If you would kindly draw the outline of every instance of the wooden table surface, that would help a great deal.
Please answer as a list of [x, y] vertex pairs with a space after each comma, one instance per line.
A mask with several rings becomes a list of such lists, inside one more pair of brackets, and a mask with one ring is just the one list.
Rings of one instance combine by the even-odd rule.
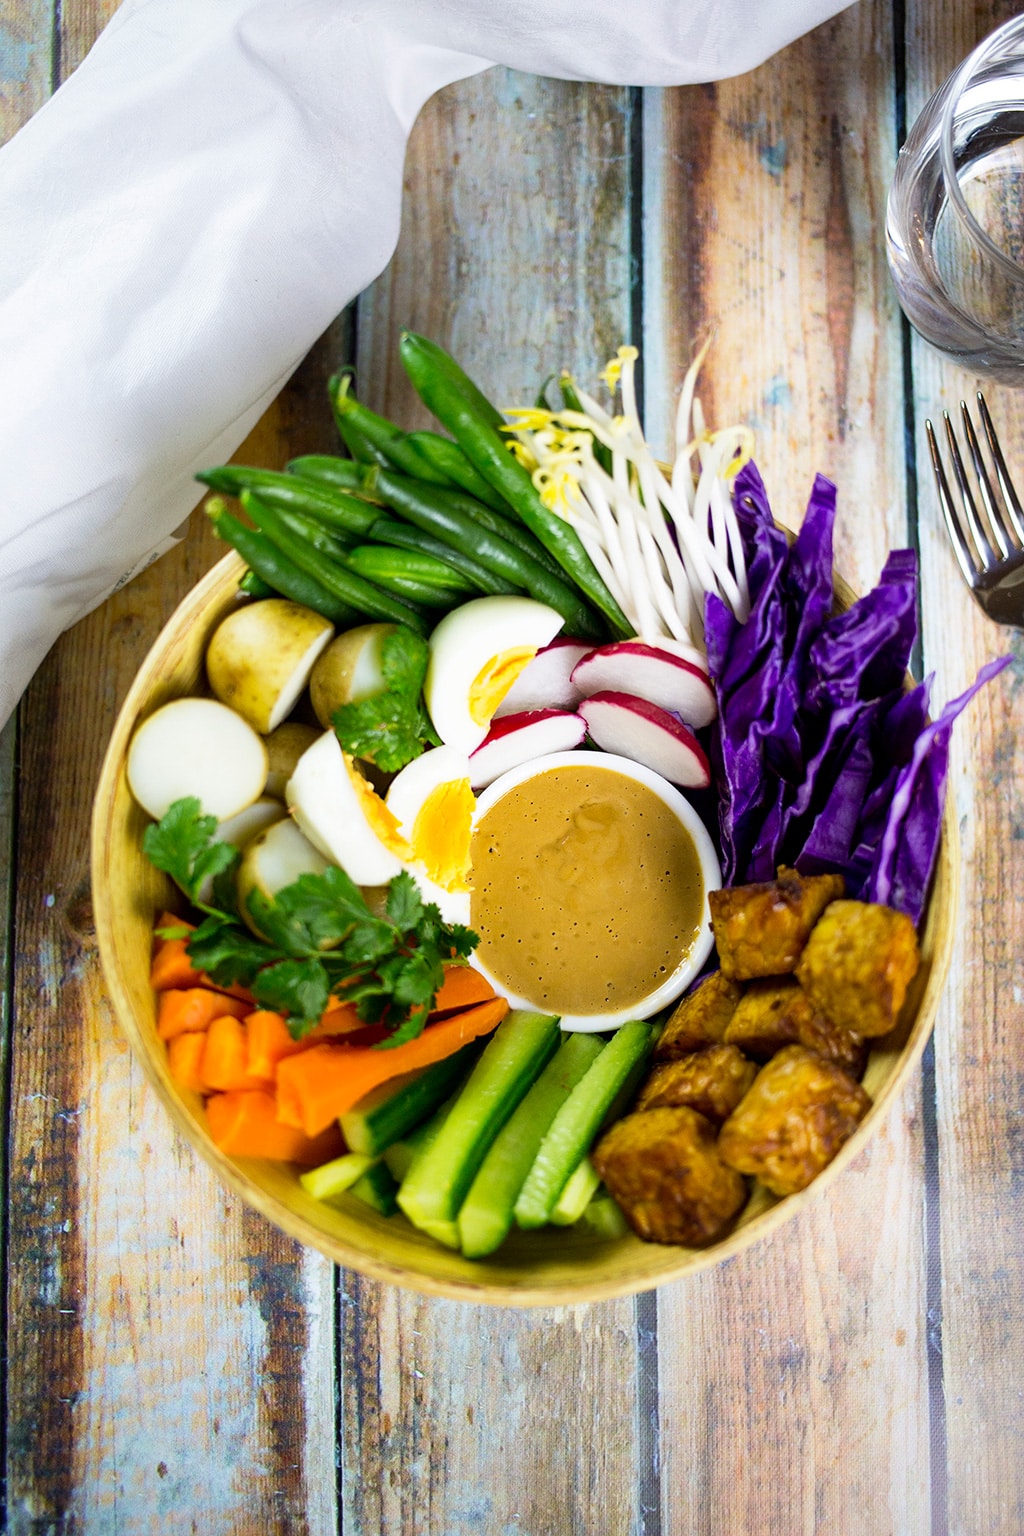
[[[446, 90], [425, 109], [410, 142], [401, 244], [389, 269], [321, 339], [238, 456], [270, 465], [335, 445], [323, 388], [331, 370], [354, 360], [365, 401], [407, 422], [423, 423], [395, 360], [398, 329], [407, 324], [448, 344], [501, 402], [529, 398], [546, 374], [566, 364], [589, 382], [624, 338], [642, 347], [648, 435], [667, 447], [674, 393], [696, 343], [716, 329], [700, 392], [711, 422], [749, 421], [777, 516], [796, 525], [816, 469], [840, 486], [837, 564], [857, 587], [873, 584], [889, 547], [913, 544], [923, 565], [921, 670], [934, 671], [939, 701], [960, 692], [984, 660], [1011, 649], [1018, 661], [973, 704], [955, 735], [951, 776], [964, 850], [958, 951], [926, 1059], [867, 1151], [805, 1213], [735, 1260], [638, 1298], [531, 1313], [428, 1300], [334, 1269], [242, 1207], [176, 1137], [119, 1033], [105, 994], [91, 915], [87, 828], [98, 767], [121, 698], [161, 624], [220, 551], [197, 515], [186, 542], [64, 637], [37, 676], [4, 738], [0, 838], [6, 868], [3, 979], [6, 1182], [1, 1425], [5, 1440], [6, 1528], [15, 1533], [294, 1533], [396, 1536], [869, 1536], [1024, 1532], [1024, 1372], [1021, 1309], [1024, 1196], [1024, 923], [1024, 779], [1021, 634], [993, 627], [967, 597], [938, 523], [922, 421], [975, 386], [904, 327], [886, 271], [884, 202], [898, 144], [929, 93], [982, 35], [1017, 7], [976, 0], [862, 0], [751, 74], [717, 85], [646, 91], [559, 83], [495, 70]], [[0, 0], [0, 138], [12, 134], [81, 59], [113, 0]], [[1019, 467], [1024, 396], [990, 387], [991, 409]]]

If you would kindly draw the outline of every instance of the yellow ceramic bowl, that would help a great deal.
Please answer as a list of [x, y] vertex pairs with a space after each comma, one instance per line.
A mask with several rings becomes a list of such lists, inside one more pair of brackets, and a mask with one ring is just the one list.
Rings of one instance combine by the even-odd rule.
[[[957, 900], [959, 854], [955, 818], [947, 805], [938, 861], [922, 939], [923, 961], [896, 1031], [873, 1047], [864, 1081], [874, 1106], [835, 1160], [807, 1190], [781, 1201], [758, 1190], [729, 1237], [701, 1251], [644, 1243], [631, 1236], [602, 1242], [566, 1229], [514, 1234], [494, 1258], [473, 1262], [432, 1242], [399, 1216], [382, 1218], [353, 1197], [339, 1210], [317, 1203], [304, 1193], [293, 1167], [261, 1160], [230, 1159], [216, 1149], [207, 1131], [200, 1097], [180, 1090], [169, 1075], [164, 1044], [157, 1038], [155, 1000], [149, 984], [152, 925], [159, 910], [182, 906], [179, 892], [143, 857], [142, 836], [148, 820], [128, 791], [125, 768], [128, 745], [138, 723], [168, 700], [202, 690], [204, 646], [217, 623], [236, 603], [243, 564], [234, 553], [221, 561], [179, 606], [146, 658], [116, 722], [98, 785], [92, 827], [93, 892], [99, 945], [107, 983], [119, 1020], [174, 1124], [229, 1188], [292, 1237], [315, 1248], [339, 1264], [426, 1293], [504, 1305], [530, 1306], [593, 1301], [651, 1288], [731, 1257], [768, 1234], [829, 1185], [863, 1148], [915, 1066], [929, 1034], [951, 956]], [[837, 601], [845, 608], [854, 595], [837, 579]]]

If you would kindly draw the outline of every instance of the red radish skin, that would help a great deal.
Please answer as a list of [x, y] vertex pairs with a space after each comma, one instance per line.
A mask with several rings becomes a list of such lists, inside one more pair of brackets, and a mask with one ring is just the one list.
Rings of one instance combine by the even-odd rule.
[[587, 728], [580, 714], [553, 709], [522, 712], [493, 721], [487, 738], [469, 757], [471, 785], [474, 791], [485, 788], [505, 772], [549, 753], [571, 750], [583, 743]]
[[708, 759], [691, 731], [675, 715], [648, 701], [623, 692], [605, 690], [590, 696], [580, 705], [579, 712], [585, 721], [589, 738], [602, 750], [629, 758], [651, 769], [678, 786], [691, 789], [706, 788], [712, 779]]
[[571, 681], [571, 675], [578, 661], [591, 651], [591, 644], [570, 638], [559, 637], [541, 649], [517, 679], [496, 712], [496, 718], [516, 715], [524, 712], [549, 709], [574, 710], [583, 695]]
[[717, 710], [714, 693], [707, 675], [692, 663], [669, 651], [638, 641], [625, 641], [594, 648], [582, 658], [572, 672], [571, 681], [587, 697], [607, 691], [621, 692], [649, 702], [675, 715], [696, 730], [708, 725], [715, 717]]

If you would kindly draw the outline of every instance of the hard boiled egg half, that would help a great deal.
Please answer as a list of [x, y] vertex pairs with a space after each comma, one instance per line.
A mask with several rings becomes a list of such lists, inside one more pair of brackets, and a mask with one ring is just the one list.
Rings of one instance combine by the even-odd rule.
[[563, 618], [554, 608], [526, 597], [491, 596], [469, 601], [448, 613], [436, 626], [430, 640], [430, 655], [423, 694], [430, 718], [442, 742], [467, 756], [485, 740], [494, 712], [538, 650], [549, 643], [562, 628]]
[[387, 792], [385, 805], [397, 820], [400, 831], [411, 849], [411, 857], [404, 867], [413, 875], [425, 901], [437, 903], [445, 922], [468, 924], [470, 908], [470, 841], [475, 799], [471, 788], [469, 763], [465, 754], [444, 745], [421, 754], [398, 773]]
[[469, 923], [469, 847], [474, 801], [466, 756], [444, 746], [422, 754], [397, 774], [383, 799], [349, 755], [345, 754], [333, 732], [327, 732], [303, 754], [286, 789], [286, 801], [299, 828], [327, 860], [341, 867], [358, 886], [384, 886], [403, 869], [412, 874], [425, 900], [437, 903], [446, 922]]

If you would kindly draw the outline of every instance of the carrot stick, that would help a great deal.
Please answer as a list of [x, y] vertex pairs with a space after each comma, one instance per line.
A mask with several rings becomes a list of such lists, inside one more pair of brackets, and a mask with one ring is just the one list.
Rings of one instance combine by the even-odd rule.
[[168, 1042], [168, 1065], [172, 1077], [180, 1087], [202, 1093], [204, 1089], [200, 1068], [207, 1035], [202, 1031], [180, 1033]]
[[[154, 990], [185, 989], [201, 986], [232, 996], [253, 1002], [251, 991], [239, 985], [222, 987], [215, 983], [204, 973], [194, 969], [187, 951], [188, 938], [162, 939], [157, 931], [151, 968], [150, 983]], [[156, 929], [183, 927], [192, 931], [195, 926], [166, 912], [157, 920]]]
[[247, 1039], [247, 1069], [251, 1075], [272, 1081], [276, 1075], [278, 1063], [286, 1057], [308, 1049], [311, 1043], [309, 1037], [299, 1040], [293, 1039], [288, 1029], [285, 1019], [281, 1014], [268, 1010], [257, 1010], [247, 1016], [245, 1023]]
[[252, 1075], [247, 1068], [246, 1024], [231, 1015], [220, 1015], [211, 1022], [205, 1036], [205, 1045], [200, 1068], [200, 1073], [206, 1089], [223, 1091], [271, 1087], [270, 1079]]
[[492, 1031], [509, 1010], [505, 999], [495, 998], [429, 1025], [420, 1036], [392, 1049], [321, 1043], [278, 1064], [278, 1117], [284, 1124], [303, 1129], [307, 1135], [315, 1136], [374, 1087], [392, 1077], [441, 1060], [472, 1039]]
[[197, 988], [167, 990], [159, 994], [157, 1027], [159, 1037], [166, 1041], [182, 1033], [205, 1029], [218, 1016], [230, 1014], [239, 1019], [251, 1011], [251, 1003], [201, 987]]
[[430, 1016], [461, 1010], [491, 1000], [495, 996], [493, 987], [478, 971], [467, 965], [447, 965], [445, 969], [443, 984], [436, 995]]
[[229, 1156], [258, 1157], [295, 1162], [311, 1168], [338, 1156], [343, 1148], [340, 1132], [335, 1125], [316, 1138], [309, 1138], [300, 1130], [280, 1124], [276, 1116], [276, 1103], [272, 1093], [262, 1088], [217, 1093], [207, 1100], [207, 1118], [211, 1136], [218, 1148]]

